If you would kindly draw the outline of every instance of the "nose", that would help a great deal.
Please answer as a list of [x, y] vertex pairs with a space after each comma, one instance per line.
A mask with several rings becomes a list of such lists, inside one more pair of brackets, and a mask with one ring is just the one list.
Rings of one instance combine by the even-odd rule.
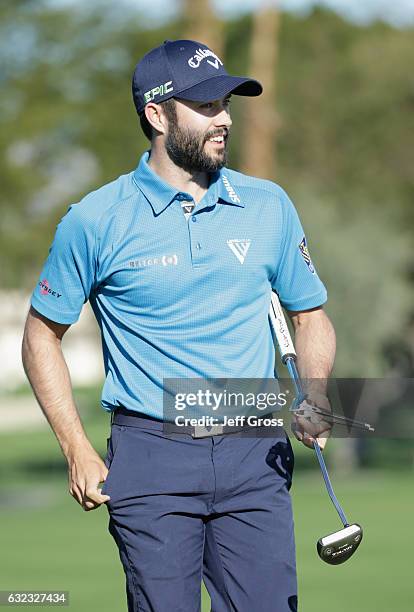
[[228, 106], [223, 105], [217, 114], [214, 122], [217, 127], [225, 127], [230, 128], [232, 124], [232, 120], [230, 114], [230, 110]]

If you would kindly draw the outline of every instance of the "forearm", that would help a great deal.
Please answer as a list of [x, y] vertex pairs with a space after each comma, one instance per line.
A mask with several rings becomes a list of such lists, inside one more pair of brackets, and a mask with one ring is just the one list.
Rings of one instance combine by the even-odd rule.
[[322, 309], [315, 312], [301, 313], [295, 322], [295, 346], [297, 354], [297, 364], [300, 376], [303, 380], [307, 382], [307, 387], [321, 393], [326, 393], [327, 380], [331, 373], [334, 363], [336, 348], [336, 341], [335, 332], [332, 324]]
[[22, 352], [22, 358], [25, 371], [40, 406], [55, 434], [66, 458], [72, 456], [78, 449], [90, 446], [74, 402], [69, 372], [61, 348], [61, 344], [59, 339], [39, 337], [32, 333], [26, 331], [23, 339]]

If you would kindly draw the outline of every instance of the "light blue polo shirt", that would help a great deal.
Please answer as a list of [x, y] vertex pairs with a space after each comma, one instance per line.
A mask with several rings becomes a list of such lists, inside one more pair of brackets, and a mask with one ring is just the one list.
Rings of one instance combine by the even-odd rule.
[[75, 324], [85, 302], [89, 300], [101, 330], [106, 378], [102, 395], [102, 406], [109, 412], [119, 405], [162, 419], [163, 378], [273, 378], [275, 354], [268, 318], [272, 287], [277, 292], [284, 307], [295, 312], [319, 306], [326, 301], [326, 291], [310, 259], [303, 230], [292, 202], [279, 186], [269, 181], [250, 177], [226, 168], [212, 174], [208, 192], [186, 219], [181, 203], [192, 198], [163, 181], [148, 165], [149, 152], [142, 156], [137, 169], [94, 191], [69, 209], [58, 225], [55, 237], [31, 300], [33, 307], [50, 320], [64, 324]]

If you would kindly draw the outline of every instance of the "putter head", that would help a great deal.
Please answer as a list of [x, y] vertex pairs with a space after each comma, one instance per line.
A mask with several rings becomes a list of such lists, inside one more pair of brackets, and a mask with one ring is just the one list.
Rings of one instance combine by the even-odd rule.
[[317, 550], [320, 558], [328, 564], [337, 565], [341, 564], [351, 557], [358, 547], [362, 539], [363, 533], [362, 527], [358, 524], [352, 524], [340, 530], [319, 539], [317, 543]]

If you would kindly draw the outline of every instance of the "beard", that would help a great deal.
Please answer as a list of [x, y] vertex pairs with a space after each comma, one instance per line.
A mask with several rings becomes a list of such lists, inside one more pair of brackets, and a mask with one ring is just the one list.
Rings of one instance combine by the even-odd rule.
[[[187, 128], [183, 128], [179, 127], [176, 120], [169, 120], [169, 128], [165, 143], [166, 152], [173, 163], [188, 172], [215, 172], [223, 167], [227, 164], [227, 150], [228, 130], [218, 129], [205, 133]], [[207, 153], [205, 149], [206, 143], [211, 137], [223, 135], [224, 141], [224, 146], [212, 154]]]

